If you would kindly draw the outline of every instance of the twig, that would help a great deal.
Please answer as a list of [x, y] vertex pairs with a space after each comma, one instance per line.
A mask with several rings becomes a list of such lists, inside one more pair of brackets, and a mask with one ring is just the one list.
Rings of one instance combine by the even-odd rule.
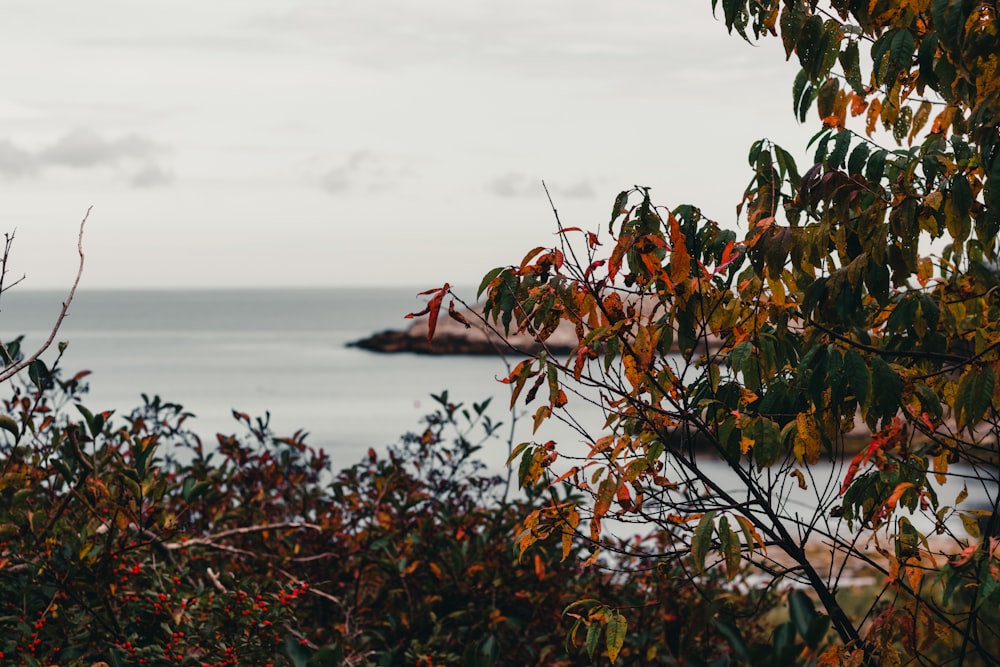
[[216, 533], [205, 537], [189, 539], [183, 542], [164, 542], [163, 547], [169, 550], [177, 550], [184, 549], [194, 546], [205, 546], [218, 549], [237, 552], [241, 550], [218, 544], [216, 541], [236, 535], [244, 535], [272, 530], [291, 529], [307, 529], [322, 532], [322, 526], [301, 522], [283, 522], [281, 523], [257, 525], [237, 528]]
[[19, 372], [33, 363], [47, 350], [54, 340], [73, 300], [82, 275], [84, 264], [84, 255], [82, 242], [85, 224], [92, 209], [91, 205], [87, 210], [80, 224], [78, 238], [78, 247], [79, 261], [78, 270], [67, 299], [63, 304], [58, 317], [47, 339], [41, 347], [34, 353], [20, 362], [0, 373], [0, 382], [7, 381]]

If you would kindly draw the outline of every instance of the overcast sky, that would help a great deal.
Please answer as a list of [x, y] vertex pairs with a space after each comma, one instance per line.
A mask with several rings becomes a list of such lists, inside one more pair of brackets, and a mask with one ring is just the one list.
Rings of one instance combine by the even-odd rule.
[[786, 62], [777, 39], [754, 48], [726, 31], [705, 0], [185, 0], [155, 3], [114, 0], [60, 3], [0, 0], [0, 231], [17, 231], [10, 271], [32, 288], [65, 288], [74, 275], [77, 224], [90, 204], [94, 206], [85, 235], [85, 287], [219, 287], [473, 284], [493, 266], [517, 262], [529, 247], [552, 244], [554, 225], [540, 182], [547, 181], [565, 224], [592, 228], [605, 223], [616, 192], [633, 184], [649, 185], [661, 204], [695, 203], [716, 220], [735, 227], [735, 206], [750, 175], [745, 156], [751, 141], [767, 135], [799, 155], [812, 128], [797, 126], [789, 109], [795, 66]]

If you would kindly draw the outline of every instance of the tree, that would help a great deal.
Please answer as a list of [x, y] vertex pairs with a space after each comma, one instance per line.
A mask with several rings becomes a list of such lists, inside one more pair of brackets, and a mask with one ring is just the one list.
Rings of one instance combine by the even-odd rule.
[[[802, 123], [817, 111], [813, 164], [802, 174], [789, 152], [765, 139], [753, 144], [748, 156], [754, 174], [736, 209], [746, 230], [741, 238], [689, 205], [658, 207], [645, 187], [623, 191], [615, 198], [607, 234], [562, 225], [553, 205], [560, 240], [558, 247], [531, 249], [520, 263], [491, 270], [482, 282], [486, 322], [504, 333], [527, 332], [543, 343], [560, 325], [576, 331], [576, 346], [566, 357], [544, 352], [527, 357], [507, 376], [515, 401], [538, 402], [534, 428], [553, 417], [574, 425], [589, 446], [577, 459], [568, 443], [522, 443], [514, 457], [522, 486], [568, 483], [588, 500], [559, 499], [527, 516], [517, 545], [522, 555], [544, 534], [576, 535], [577, 525], [586, 526], [594, 563], [610, 544], [605, 535], [609, 520], [637, 522], [656, 531], [665, 547], [655, 552], [618, 546], [619, 556], [669, 562], [690, 556], [692, 580], [719, 566], [731, 580], [753, 571], [806, 587], [825, 613], [818, 616], [800, 596], [790, 598], [791, 630], [806, 640], [799, 661], [898, 664], [902, 653], [925, 664], [996, 664], [1000, 659], [997, 471], [1000, 392], [1000, 41], [995, 2], [969, 0], [712, 0], [728, 28], [750, 42], [780, 36], [787, 56], [802, 66], [792, 85], [793, 114]], [[858, 562], [884, 576], [885, 584], [862, 613], [851, 613], [840, 594], [843, 565]], [[575, 418], [589, 401], [597, 404], [607, 419], [594, 430]], [[708, 462], [720, 459], [739, 483], [739, 492], [727, 492]], [[816, 470], [823, 461], [850, 461], [832, 482]], [[956, 498], [939, 496], [938, 487], [951, 477], [965, 481]], [[792, 487], [808, 491], [813, 508], [789, 505]], [[726, 628], [739, 656], [752, 658], [737, 629]], [[987, 507], [963, 507], [970, 490], [988, 501]], [[450, 291], [447, 285], [430, 298], [433, 316]], [[860, 431], [866, 434], [857, 453], [844, 450]], [[836, 639], [827, 647], [826, 624]]]

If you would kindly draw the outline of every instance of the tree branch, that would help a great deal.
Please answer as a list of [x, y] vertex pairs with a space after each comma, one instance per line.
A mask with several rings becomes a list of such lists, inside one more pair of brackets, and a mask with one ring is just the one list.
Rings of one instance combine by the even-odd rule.
[[69, 309], [80, 281], [84, 266], [84, 255], [82, 243], [85, 224], [92, 209], [92, 205], [87, 210], [79, 226], [78, 243], [79, 264], [76, 276], [68, 296], [62, 307], [58, 317], [47, 339], [39, 349], [28, 357], [6, 369], [0, 375], [0, 382], [5, 382], [37, 360], [48, 348], [54, 340]]

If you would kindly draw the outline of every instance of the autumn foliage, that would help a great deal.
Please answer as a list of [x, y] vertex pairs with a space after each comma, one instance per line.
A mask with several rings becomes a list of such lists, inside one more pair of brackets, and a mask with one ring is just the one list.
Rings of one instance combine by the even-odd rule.
[[[564, 226], [557, 213], [557, 247], [532, 249], [520, 262], [492, 270], [484, 278], [485, 323], [504, 334], [528, 332], [543, 344], [559, 326], [575, 331], [577, 344], [568, 356], [542, 352], [518, 364], [508, 378], [516, 402], [532, 404], [536, 431], [554, 417], [573, 425], [587, 448], [581, 453], [568, 442], [525, 442], [516, 449], [519, 480], [527, 486], [568, 484], [586, 500], [555, 500], [527, 516], [518, 546], [527, 553], [542, 536], [586, 534], [595, 546], [589, 562], [609, 547], [608, 522], [636, 522], [660, 537], [661, 551], [625, 550], [623, 558], [642, 554], [656, 562], [689, 557], [691, 581], [718, 568], [732, 581], [757, 574], [805, 588], [822, 610], [821, 620], [795, 625], [806, 646], [788, 664], [898, 664], [902, 659], [932, 664], [996, 664], [1000, 659], [996, 612], [1000, 594], [997, 473], [1000, 352], [1000, 38], [996, 3], [964, 0], [762, 0], [712, 0], [726, 27], [749, 41], [780, 37], [787, 57], [802, 66], [791, 86], [794, 118], [817, 126], [808, 167], [801, 170], [789, 151], [765, 139], [750, 147], [751, 182], [735, 203], [740, 231], [705, 218], [695, 205], [659, 206], [645, 187], [631, 188], [616, 196], [605, 231]], [[845, 566], [877, 574], [880, 587], [859, 613], [845, 604]], [[611, 611], [599, 621], [617, 635], [619, 618]], [[601, 419], [587, 422], [589, 405], [598, 405]]]
[[[524, 494], [509, 494], [508, 480], [487, 472], [475, 456], [481, 445], [504, 446], [485, 403], [464, 406], [443, 392], [421, 426], [382, 453], [372, 449], [362, 461], [336, 472], [326, 454], [306, 444], [303, 432], [278, 438], [265, 420], [234, 412], [238, 432], [201, 441], [183, 407], [149, 396], [128, 416], [84, 408], [87, 371], [66, 378], [58, 364], [36, 361], [10, 384], [0, 421], [0, 664], [39, 666], [149, 665], [321, 667], [325, 665], [584, 665], [610, 654], [638, 665], [670, 655], [723, 656], [731, 653], [709, 620], [722, 610], [726, 618], [764, 633], [753, 617], [776, 603], [774, 595], [734, 596], [717, 577], [699, 592], [684, 585], [681, 565], [622, 561], [613, 568], [584, 568], [585, 542], [540, 538], [542, 544], [560, 544], [518, 559], [511, 548], [520, 520], [552, 499], [571, 502], [571, 489], [528, 488]], [[632, 631], [607, 638], [604, 621], [620, 616], [617, 607], [631, 609]], [[7, 343], [8, 367], [20, 358], [19, 341]], [[566, 648], [571, 633], [586, 650]]]

